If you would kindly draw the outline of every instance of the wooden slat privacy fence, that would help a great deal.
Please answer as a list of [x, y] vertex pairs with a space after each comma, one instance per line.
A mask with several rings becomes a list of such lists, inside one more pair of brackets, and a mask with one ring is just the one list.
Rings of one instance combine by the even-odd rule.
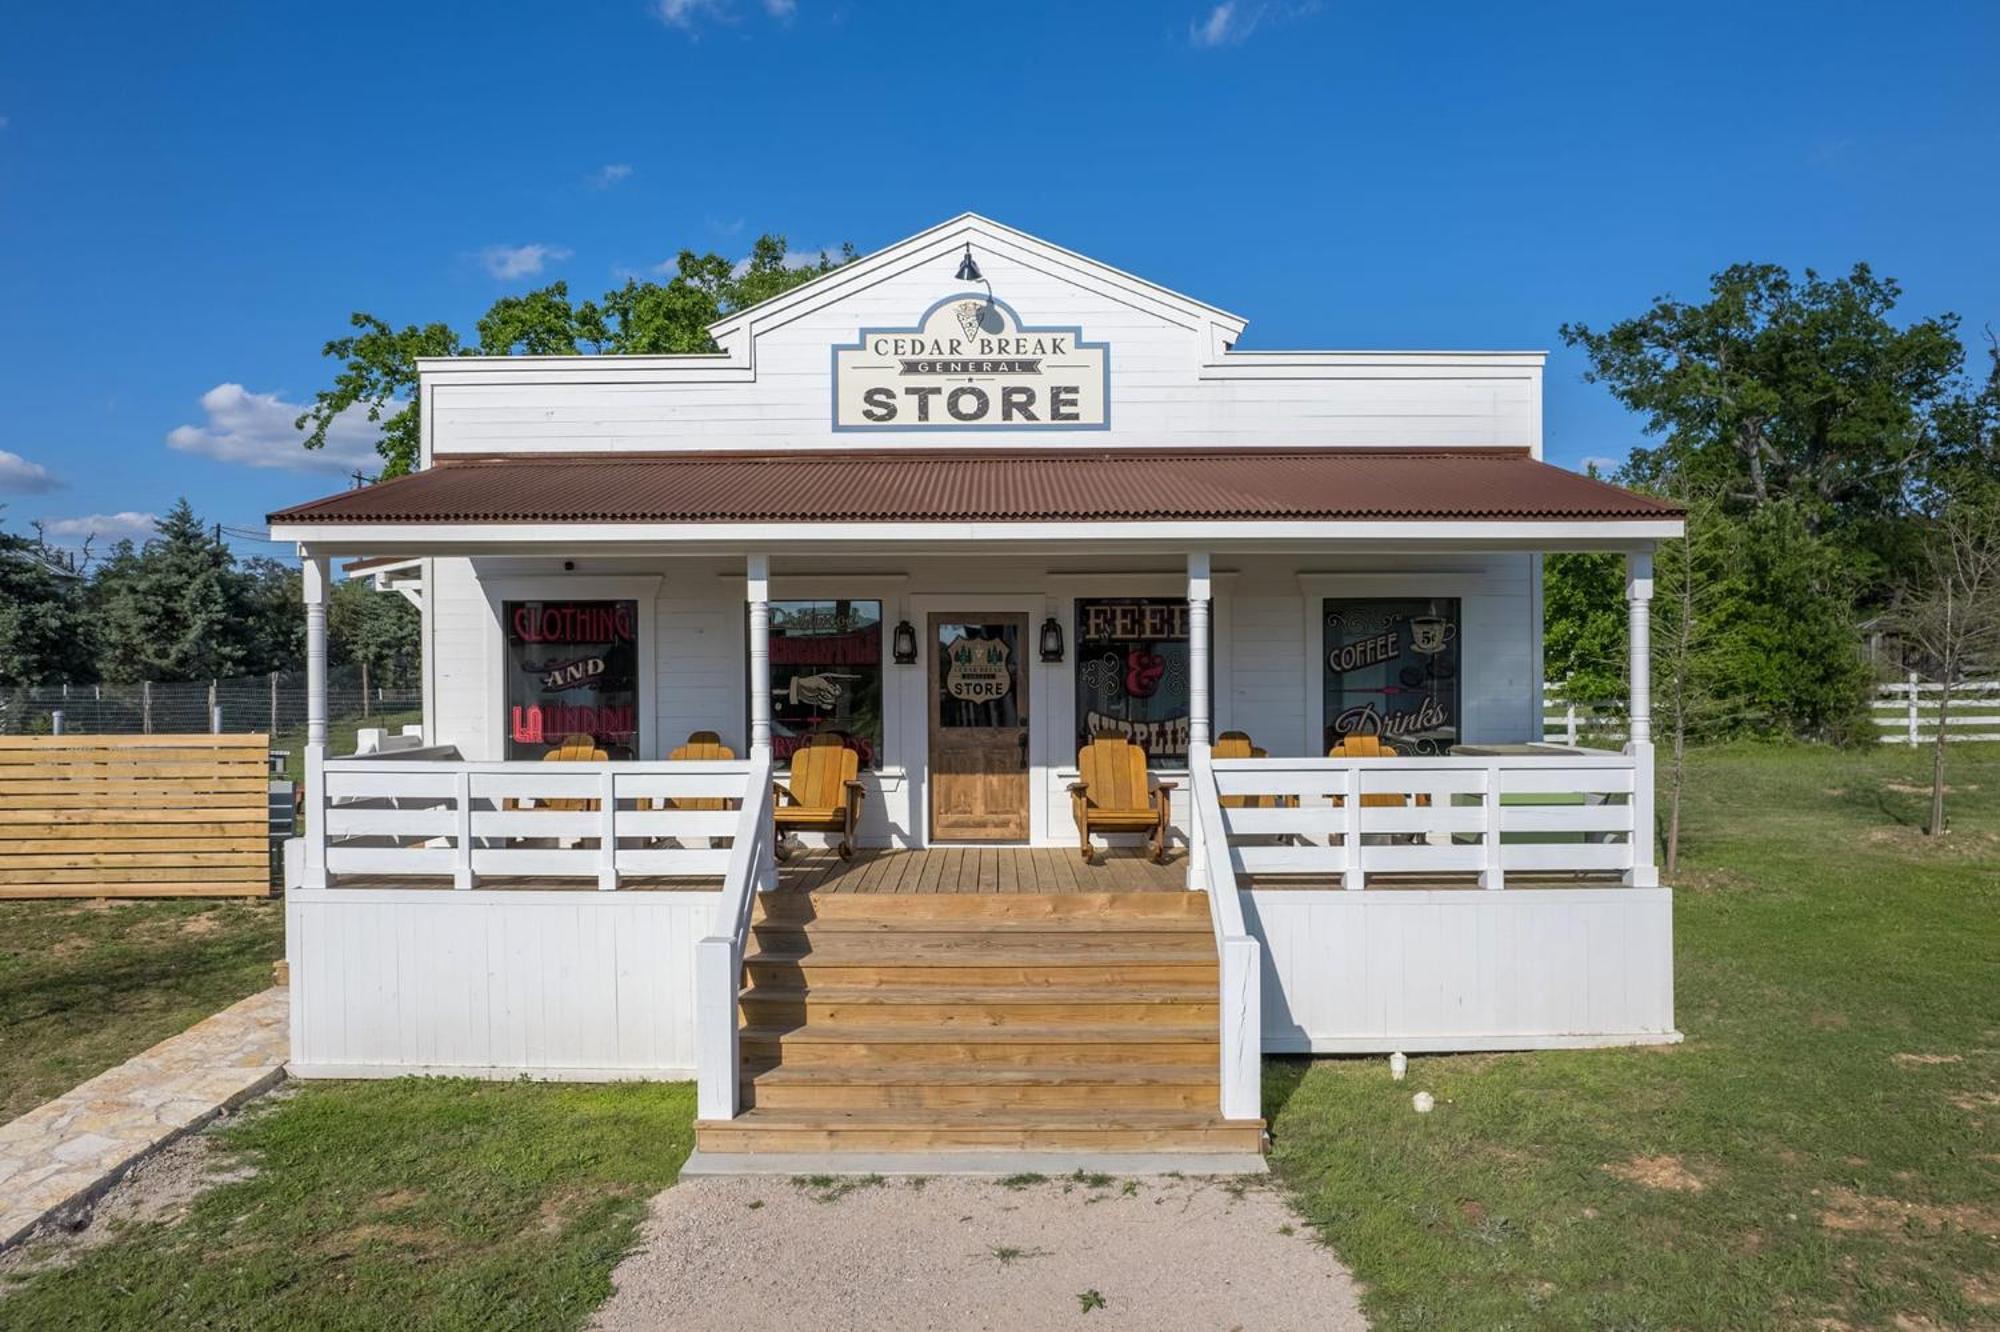
[[0, 897], [262, 896], [269, 892], [267, 735], [158, 735], [0, 736]]

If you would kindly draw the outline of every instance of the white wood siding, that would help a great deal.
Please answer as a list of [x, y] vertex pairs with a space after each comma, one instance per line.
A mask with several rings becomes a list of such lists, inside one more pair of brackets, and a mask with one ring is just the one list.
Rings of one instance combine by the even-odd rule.
[[[1470, 743], [1540, 738], [1532, 555], [1428, 556], [1401, 554], [1381, 557], [1250, 556], [1217, 560], [1215, 731], [1243, 729], [1274, 755], [1312, 755], [1319, 749], [1318, 588], [1335, 587], [1355, 595], [1387, 595], [1413, 579], [1443, 595], [1462, 595], [1464, 737]], [[576, 572], [562, 574], [559, 561], [520, 559], [442, 560], [431, 596], [438, 684], [434, 737], [470, 758], [501, 759], [503, 699], [494, 696], [489, 658], [501, 641], [482, 582], [562, 577], [579, 598], [608, 595], [594, 580], [655, 575], [656, 724], [644, 740], [644, 757], [663, 757], [693, 729], [716, 729], [740, 755], [747, 742], [741, 562], [733, 559], [682, 558], [579, 560]], [[1185, 573], [1155, 560], [1045, 557], [887, 557], [854, 564], [852, 574], [782, 554], [774, 562], [774, 596], [780, 599], [841, 595], [881, 599], [886, 627], [908, 616], [923, 636], [926, 610], [1005, 598], [1029, 615], [1030, 640], [1046, 614], [1061, 622], [1071, 652], [1063, 665], [1045, 666], [1030, 654], [1033, 821], [1036, 843], [1061, 845], [1073, 837], [1067, 785], [1074, 777], [1074, 603], [1079, 596], [1184, 595]], [[929, 670], [886, 666], [884, 767], [869, 775], [861, 839], [865, 844], [913, 844], [923, 840]], [[1177, 826], [1186, 831], [1184, 801], [1176, 797]]]
[[831, 427], [831, 347], [854, 342], [861, 329], [908, 327], [937, 300], [960, 291], [949, 264], [923, 263], [884, 272], [812, 307], [752, 321], [748, 342], [730, 355], [700, 358], [550, 358], [425, 364], [433, 455], [525, 451], [631, 451], [1019, 445], [1033, 447], [1524, 447], [1541, 451], [1540, 353], [1332, 353], [1221, 352], [1214, 345], [1218, 327], [1186, 306], [1151, 298], [1142, 283], [1089, 280], [1034, 253], [996, 249], [974, 240], [992, 287], [1030, 326], [1079, 327], [1085, 339], [1110, 343], [1111, 404], [1109, 429], [1081, 431], [835, 433]]
[[287, 895], [287, 956], [291, 963], [291, 1074], [298, 1077], [368, 1077], [417, 1073], [594, 1080], [689, 1077], [694, 1072], [693, 963], [695, 944], [712, 926], [718, 893], [294, 890]]
[[1668, 889], [1610, 888], [1431, 891], [1256, 890], [1244, 893], [1249, 928], [1263, 942], [1263, 1047], [1270, 1053], [1356, 1053], [1547, 1048], [1679, 1040], [1673, 1028], [1672, 900]]

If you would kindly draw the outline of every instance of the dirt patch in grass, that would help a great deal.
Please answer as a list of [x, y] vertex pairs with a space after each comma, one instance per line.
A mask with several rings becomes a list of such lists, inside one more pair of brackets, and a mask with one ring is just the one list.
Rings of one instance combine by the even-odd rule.
[[1624, 1162], [1604, 1165], [1604, 1170], [1619, 1178], [1656, 1190], [1680, 1192], [1702, 1192], [1706, 1187], [1706, 1183], [1694, 1174], [1679, 1157], [1670, 1155], [1654, 1155], [1633, 1158]]
[[1988, 1237], [2000, 1237], [2000, 1212], [1972, 1203], [1928, 1204], [1861, 1194], [1850, 1189], [1837, 1188], [1828, 1191], [1820, 1222], [1828, 1229], [1848, 1231], [1900, 1232], [1911, 1220], [1933, 1228], [1951, 1226]]
[[1891, 1056], [1894, 1062], [1903, 1066], [1925, 1066], [1961, 1063], [1964, 1057], [1958, 1054], [1916, 1053], [1900, 1052]]
[[253, 1177], [255, 1168], [220, 1151], [217, 1139], [207, 1132], [185, 1135], [139, 1163], [91, 1205], [69, 1216], [50, 1219], [24, 1242], [0, 1255], [0, 1288], [43, 1271], [66, 1267], [135, 1226], [171, 1226], [186, 1217], [194, 1201], [213, 1187]]

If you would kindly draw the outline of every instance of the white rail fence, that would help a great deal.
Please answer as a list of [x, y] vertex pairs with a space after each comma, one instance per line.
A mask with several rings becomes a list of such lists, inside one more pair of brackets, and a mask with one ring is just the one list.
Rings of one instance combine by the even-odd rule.
[[1192, 757], [1191, 807], [1197, 834], [1190, 859], [1191, 886], [1207, 888], [1219, 961], [1221, 1114], [1226, 1119], [1255, 1119], [1261, 1114], [1262, 946], [1247, 927], [1211, 758], [1204, 747]]
[[309, 822], [308, 866], [323, 865], [325, 877], [360, 876], [439, 881], [437, 885], [471, 890], [483, 877], [522, 876], [594, 880], [600, 890], [614, 890], [629, 876], [722, 877], [732, 866], [746, 807], [754, 813], [768, 807], [768, 763], [760, 783], [749, 761], [621, 762], [469, 762], [440, 758], [450, 750], [420, 750], [324, 761], [317, 815]]
[[1305, 876], [1335, 879], [1347, 890], [1363, 889], [1370, 874], [1475, 875], [1483, 888], [1501, 889], [1509, 873], [1616, 873], [1635, 883], [1651, 882], [1650, 778], [1628, 754], [1602, 753], [1340, 759], [1236, 759], [1211, 762], [1219, 797], [1217, 816], [1228, 865], [1235, 874], [1263, 878]]
[[[1945, 685], [1923, 680], [1913, 672], [1903, 681], [1880, 684], [1871, 707], [1880, 743], [1916, 746], [1934, 743], [1946, 700]], [[2000, 679], [1962, 680], [1951, 686], [1945, 726], [1947, 742], [2000, 741]]]
[[1551, 684], [1543, 690], [1543, 742], [1574, 746], [1592, 740], [1621, 743], [1626, 739], [1626, 722], [1622, 710], [1607, 705], [1579, 703], [1567, 698], [1562, 686]]

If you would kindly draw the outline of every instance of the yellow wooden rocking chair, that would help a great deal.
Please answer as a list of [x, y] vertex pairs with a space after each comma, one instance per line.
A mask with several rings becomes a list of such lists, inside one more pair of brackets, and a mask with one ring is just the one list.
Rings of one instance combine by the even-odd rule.
[[1146, 832], [1153, 861], [1161, 864], [1166, 858], [1170, 816], [1170, 794], [1176, 784], [1156, 781], [1149, 775], [1145, 750], [1119, 736], [1098, 736], [1078, 752], [1079, 780], [1069, 786], [1083, 860], [1092, 860], [1091, 832]]
[[796, 750], [791, 757], [790, 783], [774, 783], [774, 822], [778, 840], [777, 855], [782, 859], [788, 854], [783, 843], [786, 832], [804, 830], [840, 833], [836, 849], [843, 861], [853, 857], [853, 839], [866, 789], [859, 779], [859, 753], [838, 743], [817, 743]]

